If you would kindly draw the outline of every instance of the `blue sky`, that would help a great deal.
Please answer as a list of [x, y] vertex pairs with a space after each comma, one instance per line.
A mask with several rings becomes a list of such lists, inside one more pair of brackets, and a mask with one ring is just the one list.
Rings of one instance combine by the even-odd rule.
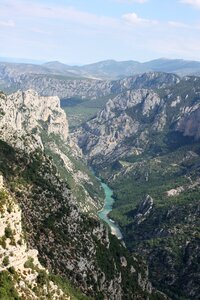
[[107, 59], [145, 61], [161, 57], [174, 58], [180, 58], [192, 60], [200, 60], [200, 0], [47, 0], [0, 0], [0, 36], [1, 42], [0, 57], [11, 57], [28, 58], [45, 61], [58, 60], [70, 64], [76, 63], [81, 64], [89, 63]]

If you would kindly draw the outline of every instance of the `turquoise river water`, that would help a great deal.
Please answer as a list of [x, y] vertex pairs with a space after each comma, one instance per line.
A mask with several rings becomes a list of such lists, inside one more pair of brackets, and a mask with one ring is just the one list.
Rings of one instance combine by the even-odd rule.
[[99, 217], [109, 225], [111, 229], [111, 233], [117, 237], [119, 239], [123, 239], [122, 233], [116, 223], [108, 217], [108, 214], [112, 211], [112, 207], [114, 202], [114, 200], [112, 196], [113, 195], [113, 191], [104, 183], [101, 182], [101, 184], [104, 190], [105, 194], [105, 200], [103, 208], [98, 213]]

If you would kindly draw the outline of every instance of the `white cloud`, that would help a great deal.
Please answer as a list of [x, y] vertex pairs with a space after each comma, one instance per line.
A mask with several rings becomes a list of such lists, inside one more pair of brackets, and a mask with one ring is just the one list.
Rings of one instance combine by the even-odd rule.
[[8, 20], [6, 21], [0, 21], [0, 26], [3, 27], [15, 27], [15, 22], [12, 20]]
[[179, 2], [186, 4], [191, 5], [197, 8], [200, 8], [200, 0], [182, 0]]
[[139, 17], [136, 13], [133, 12], [133, 13], [124, 14], [122, 17], [122, 19], [131, 24], [136, 25], [157, 25], [158, 23], [158, 21], [154, 20], [147, 19]]
[[111, 27], [116, 25], [116, 19], [111, 17], [101, 16], [83, 11], [81, 11], [71, 6], [47, 5], [42, 4], [34, 2], [27, 4], [27, 1], [21, 0], [4, 0], [4, 4], [0, 2], [0, 16], [2, 16], [9, 11], [16, 17], [24, 16], [28, 18], [32, 18], [43, 19], [41, 18], [50, 19], [61, 20], [67, 23], [74, 23], [86, 25], [108, 26]]

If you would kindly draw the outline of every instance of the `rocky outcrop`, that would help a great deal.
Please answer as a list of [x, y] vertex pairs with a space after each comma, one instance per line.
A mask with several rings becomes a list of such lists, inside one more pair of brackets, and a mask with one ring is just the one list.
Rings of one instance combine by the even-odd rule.
[[148, 216], [150, 213], [153, 207], [153, 200], [148, 194], [145, 198], [140, 204], [138, 208], [135, 216], [134, 221], [138, 224], [142, 223]]
[[[175, 85], [179, 83], [180, 82], [180, 78], [176, 75], [167, 73], [157, 72], [146, 72], [148, 73], [144, 73], [133, 76], [128, 77], [123, 79], [119, 81], [119, 85], [121, 86], [121, 92], [125, 91], [126, 88], [126, 90], [139, 89], [157, 89], [170, 87]], [[117, 86], [117, 82], [116, 80], [116, 84]], [[120, 90], [118, 90], [119, 94]]]

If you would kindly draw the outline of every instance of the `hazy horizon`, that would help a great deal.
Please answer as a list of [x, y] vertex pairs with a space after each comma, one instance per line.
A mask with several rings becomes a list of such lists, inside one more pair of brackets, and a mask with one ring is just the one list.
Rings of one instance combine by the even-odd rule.
[[93, 64], [106, 61], [124, 62], [129, 61], [135, 61], [139, 63], [146, 63], [151, 61], [162, 60], [182, 60], [190, 62], [194, 61], [196, 62], [200, 62], [200, 60], [192, 60], [181, 58], [174, 58], [160, 57], [152, 59], [153, 60], [139, 61], [134, 59], [126, 60], [117, 60], [110, 58], [104, 60], [98, 61], [93, 61], [89, 63], [73, 62], [67, 62], [59, 60], [43, 60], [45, 61], [40, 60], [36, 60], [29, 58], [10, 57], [0, 57], [0, 62], [3, 63], [14, 63], [31, 64], [40, 65], [51, 62], [57, 62], [63, 64], [65, 64], [73, 67], [74, 66], [81, 66], [79, 67], [89, 64]]

